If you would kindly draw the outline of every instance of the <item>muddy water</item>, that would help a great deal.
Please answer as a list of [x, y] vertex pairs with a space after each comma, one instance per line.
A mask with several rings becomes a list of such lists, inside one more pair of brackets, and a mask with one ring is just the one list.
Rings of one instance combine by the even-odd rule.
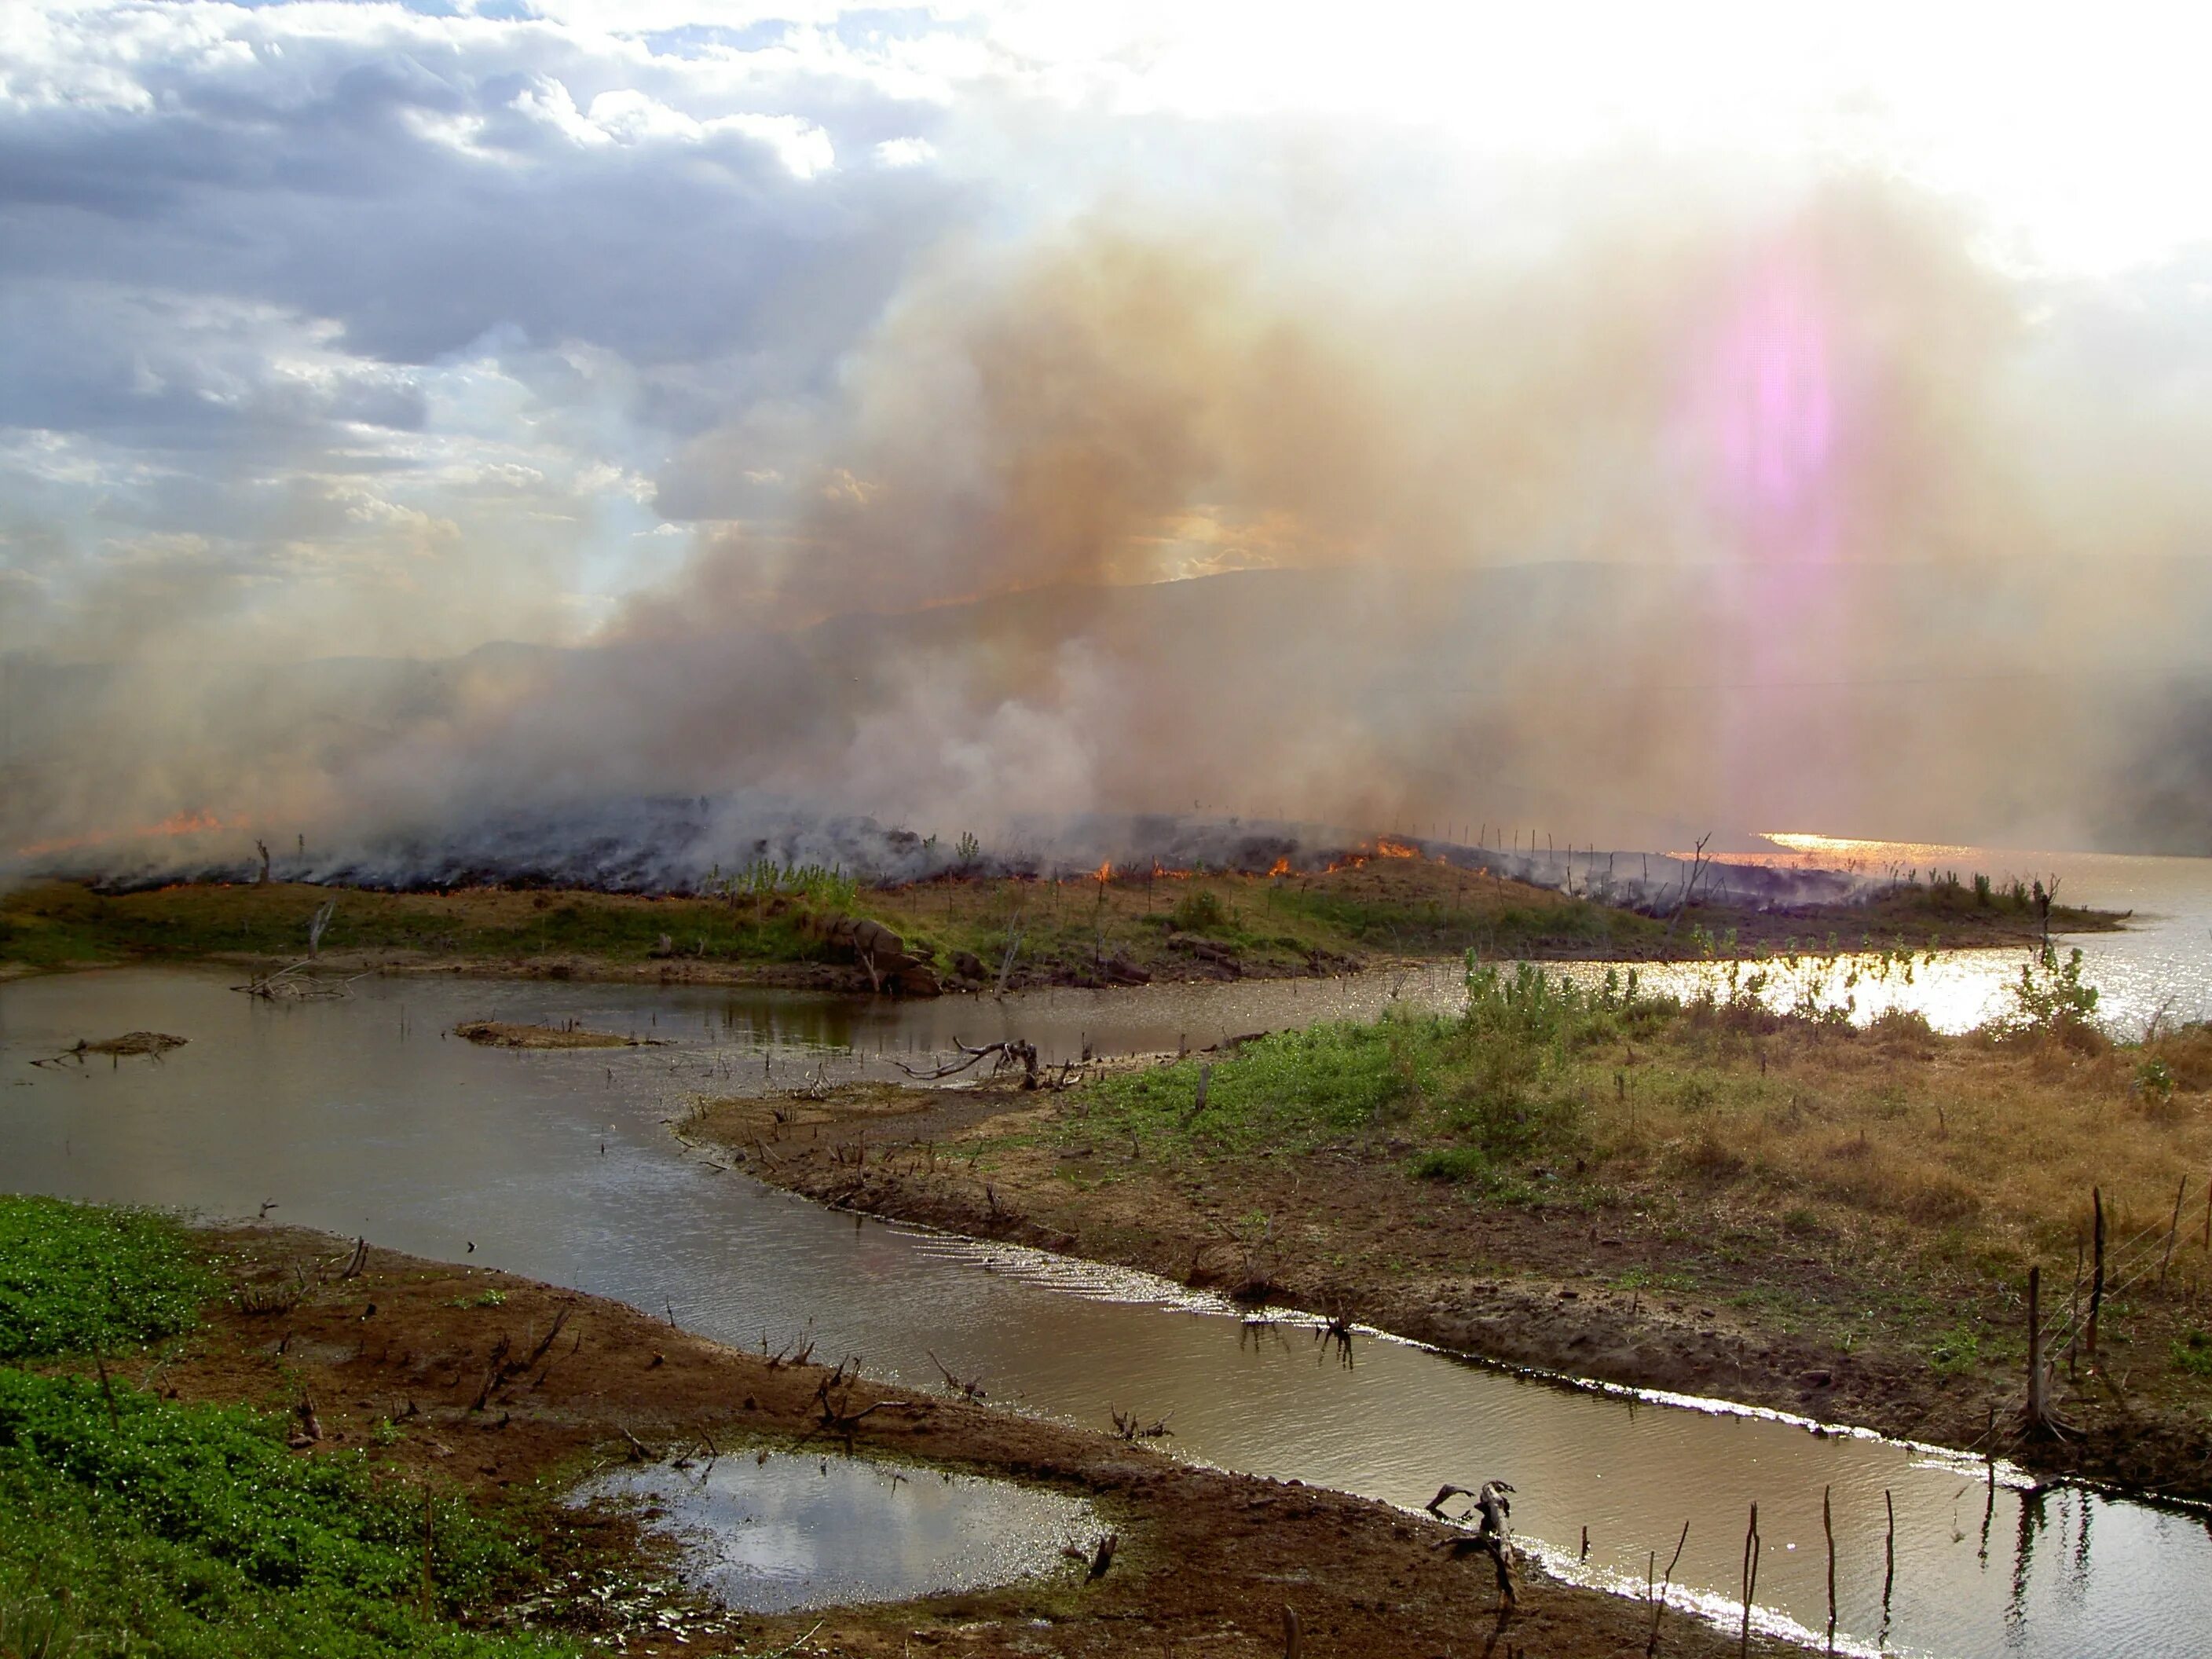
[[1103, 1528], [1092, 1507], [1075, 1498], [1003, 1481], [826, 1455], [743, 1454], [706, 1458], [684, 1469], [665, 1464], [615, 1471], [586, 1482], [575, 1500], [605, 1497], [648, 1501], [658, 1514], [650, 1524], [682, 1545], [684, 1576], [712, 1590], [727, 1607], [772, 1613], [976, 1589], [1054, 1568], [1063, 1547], [1092, 1547]]
[[[1816, 1630], [1826, 1622], [1820, 1490], [1833, 1487], [1842, 1632], [1858, 1644], [1953, 1656], [2196, 1653], [2212, 1623], [2212, 1530], [2203, 1517], [2062, 1492], [2033, 1501], [1979, 1470], [1891, 1443], [1814, 1435], [1784, 1423], [1614, 1399], [1511, 1377], [1403, 1345], [1362, 1338], [1347, 1366], [1300, 1328], [1258, 1331], [1167, 1285], [840, 1217], [686, 1158], [663, 1123], [694, 1088], [878, 1066], [986, 1012], [972, 1005], [868, 1006], [767, 993], [396, 980], [363, 981], [349, 1001], [276, 1008], [228, 992], [225, 975], [131, 969], [0, 986], [0, 1187], [249, 1214], [270, 1200], [276, 1219], [367, 1235], [402, 1249], [502, 1267], [617, 1297], [748, 1346], [811, 1334], [821, 1355], [860, 1354], [872, 1374], [933, 1382], [929, 1348], [1006, 1403], [1102, 1427], [1111, 1407], [1169, 1419], [1176, 1453], [1417, 1504], [1443, 1482], [1512, 1481], [1517, 1522], [1574, 1572], [1641, 1587], [1650, 1551], [1664, 1564], [1685, 1519], [1692, 1524], [1677, 1580], [1717, 1607], [1735, 1591], [1747, 1504], [1761, 1505], [1760, 1617]], [[1157, 1048], [1216, 1034], [1320, 1012], [1328, 990], [1308, 986], [1284, 1004], [1165, 994], [1030, 1004], [1018, 1018], [1105, 1046]], [[562, 1019], [668, 1039], [667, 1048], [557, 1053], [486, 1051], [440, 1035], [459, 1018]], [[191, 1038], [167, 1057], [54, 1072], [27, 1064], [76, 1040], [139, 1027]], [[1896, 1574], [1884, 1598], [1885, 1492], [1896, 1500]]]

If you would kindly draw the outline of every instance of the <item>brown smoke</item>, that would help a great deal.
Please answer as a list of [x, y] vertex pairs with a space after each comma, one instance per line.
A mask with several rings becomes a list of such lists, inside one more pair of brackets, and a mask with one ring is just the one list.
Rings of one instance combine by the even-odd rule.
[[[835, 408], [807, 437], [788, 515], [711, 524], [674, 584], [637, 599], [591, 650], [480, 662], [362, 699], [308, 739], [294, 722], [250, 721], [255, 748], [214, 725], [121, 817], [218, 805], [241, 821], [301, 816], [322, 836], [438, 823], [492, 805], [667, 793], [756, 795], [953, 834], [1030, 815], [1199, 810], [1358, 825], [1547, 827], [1562, 841], [1650, 844], [1702, 831], [1798, 827], [1929, 837], [2163, 840], [2204, 791], [2199, 763], [2160, 769], [2157, 802], [2129, 803], [2135, 745], [2164, 730], [2177, 679], [2198, 672], [2211, 586], [2197, 563], [2212, 508], [2191, 465], [2202, 411], [2173, 406], [2124, 454], [2094, 437], [2131, 387], [2075, 374], [2063, 325], [2091, 301], [1998, 272], [1975, 252], [1971, 224], [1893, 182], [1850, 179], [1779, 210], [1675, 187], [1587, 217], [1559, 207], [1522, 237], [1474, 252], [1423, 216], [1307, 245], [1229, 219], [1171, 226], [1103, 216], [1019, 249], [945, 248], [846, 362]], [[674, 471], [701, 491], [762, 465], [753, 426], [702, 439]], [[66, 808], [10, 820], [17, 842], [81, 826], [93, 810], [81, 788]]]

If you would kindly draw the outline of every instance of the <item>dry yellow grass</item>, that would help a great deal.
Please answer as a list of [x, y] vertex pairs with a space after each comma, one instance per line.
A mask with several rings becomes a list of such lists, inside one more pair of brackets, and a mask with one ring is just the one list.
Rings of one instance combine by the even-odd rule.
[[1578, 1057], [1577, 1085], [1590, 1108], [1591, 1177], [1633, 1193], [1686, 1186], [1711, 1200], [1780, 1217], [1787, 1231], [1856, 1242], [1875, 1254], [1927, 1253], [1989, 1273], [2039, 1261], [2070, 1275], [2077, 1241], [2089, 1237], [2093, 1188], [2102, 1188], [2112, 1243], [2151, 1232], [2162, 1252], [2179, 1187], [2185, 1193], [2174, 1277], [2191, 1285], [2207, 1278], [2204, 1233], [2212, 1155], [2212, 1033], [2197, 1027], [2140, 1048], [2116, 1048], [2086, 1032], [2066, 1042], [2050, 1037], [1933, 1036], [1917, 1020], [1892, 1019], [1857, 1034], [1794, 1024], [1759, 1033], [1687, 1018], [1654, 1041], [1613, 1046]]

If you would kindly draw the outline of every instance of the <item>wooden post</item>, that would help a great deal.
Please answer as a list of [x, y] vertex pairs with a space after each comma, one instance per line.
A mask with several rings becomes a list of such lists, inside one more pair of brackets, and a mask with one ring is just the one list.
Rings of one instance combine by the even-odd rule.
[[1301, 1650], [1302, 1623], [1299, 1616], [1292, 1607], [1285, 1604], [1282, 1609], [1283, 1617], [1285, 1659], [1300, 1659]]
[[[2028, 1285], [2027, 1364], [2028, 1370], [2027, 1414], [2029, 1427], [2038, 1431], [2048, 1426], [2048, 1406], [2039, 1314], [2040, 1264], [2031, 1267]], [[1994, 1441], [1992, 1437], [1990, 1454], [1994, 1457]]]
[[2187, 1177], [2184, 1176], [2178, 1186], [2172, 1223], [2159, 1274], [2159, 1281], [2161, 1285], [2165, 1282], [2178, 1236], [2178, 1231], [2186, 1193]]
[[1826, 1585], [1828, 1610], [1826, 1640], [1828, 1651], [1832, 1655], [1838, 1620], [1836, 1594], [1836, 1560], [1831, 1499], [1831, 1488], [1824, 1486], [1823, 1503], [1823, 1522], [1826, 1548]]
[[2209, 1252], [2212, 1252], [2212, 1180], [2208, 1180], [2205, 1211], [2205, 1221], [2203, 1233], [2203, 1248]]
[[2067, 1352], [2069, 1381], [2075, 1377], [2075, 1354], [2079, 1346], [2080, 1305], [2082, 1288], [2085, 1246], [2077, 1229], [2076, 1238], [2076, 1261], [2070, 1294], [2067, 1319], [2069, 1339]]
[[1759, 1536], [1758, 1528], [1758, 1506], [1755, 1501], [1750, 1506], [1743, 1568], [1743, 1607], [1739, 1654], [1747, 1654], [1752, 1608], [1757, 1575]]
[[2100, 1188], [2093, 1187], [2093, 1279], [2085, 1340], [2085, 1349], [2093, 1360], [2096, 1357], [2100, 1314], [2105, 1284], [2106, 1219]]
[[1212, 1067], [1211, 1062], [1201, 1062], [1199, 1067], [1193, 1103], [1182, 1119], [1182, 1127], [1188, 1130], [1206, 1110], [1208, 1103]]

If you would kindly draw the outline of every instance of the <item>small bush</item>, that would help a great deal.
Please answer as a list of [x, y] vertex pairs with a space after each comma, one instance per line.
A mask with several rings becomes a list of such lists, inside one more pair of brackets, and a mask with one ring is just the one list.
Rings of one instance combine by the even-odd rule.
[[1228, 930], [1231, 920], [1219, 896], [1209, 889], [1185, 893], [1169, 912], [1169, 921], [1173, 927], [1183, 932], [1203, 933], [1215, 933]]
[[2175, 1370], [2193, 1376], [2212, 1377], [2212, 1339], [2203, 1329], [2191, 1328], [2184, 1337], [2170, 1344], [2170, 1357]]
[[1979, 1332], [1961, 1324], [1936, 1337], [1927, 1349], [1929, 1365], [1940, 1375], [1948, 1376], [1964, 1374], [1978, 1367], [1984, 1358]]
[[2094, 1033], [2100, 990], [2081, 980], [2083, 951], [2076, 946], [2062, 961], [2055, 946], [2045, 942], [2023, 968], [2012, 987], [2013, 1006], [2001, 1024], [2014, 1033], [2048, 1035], [2064, 1040]]
[[1936, 1170], [1898, 1183], [1893, 1208], [1917, 1221], [1932, 1224], [1954, 1223], [1977, 1214], [1982, 1206], [1982, 1196], [1975, 1188], [1948, 1170]]
[[1487, 1162], [1581, 1145], [1584, 1113], [1580, 1100], [1561, 1091], [1510, 1086], [1476, 1086], [1447, 1100], [1443, 1116], [1453, 1132], [1470, 1141]]
[[14, 1359], [133, 1346], [191, 1328], [217, 1286], [172, 1220], [149, 1212], [82, 1206], [43, 1196], [0, 1196], [0, 1358]]
[[1686, 1169], [1711, 1181], [1727, 1182], [1739, 1179], [1748, 1167], [1743, 1157], [1718, 1139], [1709, 1125], [1686, 1149], [1682, 1158]]
[[1933, 1048], [1936, 1034], [1925, 1014], [1919, 1010], [1893, 1007], [1880, 1012], [1869, 1021], [1865, 1032], [1870, 1037], [1914, 1048]]
[[1431, 1149], [1418, 1155], [1413, 1161], [1410, 1170], [1419, 1178], [1461, 1182], [1488, 1175], [1491, 1163], [1481, 1152], [1468, 1146]]

